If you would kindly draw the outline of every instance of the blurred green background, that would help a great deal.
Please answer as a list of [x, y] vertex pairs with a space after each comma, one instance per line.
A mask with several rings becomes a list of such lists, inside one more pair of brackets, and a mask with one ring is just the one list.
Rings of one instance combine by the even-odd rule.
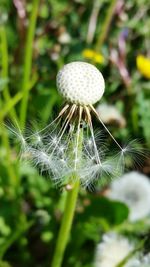
[[[10, 266], [19, 267], [32, 266], [41, 267], [50, 266], [55, 244], [64, 206], [65, 191], [54, 187], [49, 177], [42, 177], [34, 167], [19, 160], [19, 148], [16, 140], [12, 140], [5, 123], [17, 121], [22, 129], [33, 121], [43, 127], [55, 116], [63, 105], [63, 101], [57, 92], [55, 80], [58, 70], [66, 63], [77, 60], [92, 63], [103, 73], [106, 84], [106, 90], [101, 102], [107, 105], [113, 105], [120, 115], [116, 117], [108, 110], [106, 121], [114, 136], [123, 144], [130, 139], [138, 138], [141, 142], [141, 147], [148, 150], [150, 146], [150, 46], [150, 3], [146, 0], [95, 0], [91, 1], [87, 0], [40, 0], [0, 0], [0, 7], [0, 251], [1, 267]], [[128, 214], [128, 209], [124, 204], [108, 200], [103, 196], [108, 183], [104, 186], [98, 186], [91, 192], [81, 188], [72, 232], [66, 252], [63, 267], [91, 267], [93, 260], [96, 243], [99, 242], [101, 234], [111, 229], [124, 229], [124, 224]], [[141, 239], [144, 234], [149, 232], [150, 226], [143, 224], [134, 226], [130, 225], [130, 232]], [[150, 159], [146, 158], [138, 169], [146, 175], [150, 175]], [[130, 170], [135, 169], [131, 161], [127, 164]]]

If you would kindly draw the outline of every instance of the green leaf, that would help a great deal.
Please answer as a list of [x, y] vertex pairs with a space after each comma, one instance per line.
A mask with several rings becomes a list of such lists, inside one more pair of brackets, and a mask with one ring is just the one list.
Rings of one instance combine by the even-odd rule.
[[116, 225], [120, 224], [128, 218], [129, 211], [128, 207], [124, 204], [117, 201], [113, 201], [106, 199], [108, 198], [100, 197], [91, 197], [90, 200], [91, 200], [91, 204], [85, 208], [84, 213], [80, 215], [80, 220], [84, 220], [82, 221], [88, 220], [92, 215], [92, 217], [103, 218], [111, 225]]

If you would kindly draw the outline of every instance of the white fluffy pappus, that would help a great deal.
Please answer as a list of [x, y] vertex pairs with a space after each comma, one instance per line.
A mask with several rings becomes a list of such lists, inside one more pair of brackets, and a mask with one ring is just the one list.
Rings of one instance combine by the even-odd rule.
[[134, 249], [134, 245], [125, 237], [117, 234], [113, 232], [109, 232], [111, 233], [105, 234], [103, 235], [102, 240], [97, 246], [95, 256], [94, 263], [94, 267], [115, 267], [131, 253]]
[[132, 256], [134, 257], [130, 259], [125, 265], [125, 267], [149, 267], [150, 265], [150, 253], [149, 253], [145, 255], [144, 255], [140, 253], [138, 255]]
[[150, 253], [143, 255], [143, 253], [139, 252], [135, 252], [136, 250], [135, 244], [133, 242], [129, 241], [129, 239], [124, 236], [121, 235], [114, 232], [110, 232], [108, 233], [103, 235], [102, 240], [97, 246], [96, 249], [95, 257], [94, 262], [94, 267], [115, 267], [123, 261], [125, 261], [123, 266], [126, 267], [149, 267], [150, 265]]
[[120, 179], [112, 181], [111, 186], [110, 184], [110, 189], [107, 194], [108, 197], [112, 199], [118, 200], [125, 203], [129, 208], [130, 211], [129, 218], [132, 221], [136, 221], [142, 219], [147, 216], [150, 215], [150, 181], [148, 177], [138, 172], [134, 171], [127, 173], [120, 178]]
[[[7, 127], [14, 133], [21, 145], [21, 154], [23, 158], [33, 162], [38, 167], [41, 172], [46, 172], [52, 179], [56, 185], [62, 186], [73, 181], [78, 178], [83, 186], [89, 187], [98, 180], [101, 180], [102, 177], [118, 177], [124, 168], [126, 153], [130, 153], [135, 152], [133, 145], [122, 147], [113, 136], [108, 129], [93, 106], [93, 104], [100, 100], [104, 92], [105, 84], [102, 74], [96, 67], [88, 63], [82, 62], [73, 62], [71, 63], [67, 64], [58, 72], [57, 81], [58, 92], [63, 96], [66, 101], [66, 103], [54, 121], [48, 125], [43, 129], [33, 132], [33, 131], [29, 134], [21, 131], [17, 124], [17, 132], [15, 128]], [[93, 115], [96, 117], [112, 140], [117, 148], [116, 155], [109, 149], [107, 150], [103, 143], [102, 137], [103, 136], [96, 138], [92, 120]]]

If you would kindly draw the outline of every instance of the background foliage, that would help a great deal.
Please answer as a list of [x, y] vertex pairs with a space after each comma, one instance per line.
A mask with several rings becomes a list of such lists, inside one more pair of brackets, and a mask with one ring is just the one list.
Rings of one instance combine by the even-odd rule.
[[[55, 76], [62, 65], [75, 60], [83, 60], [95, 64], [103, 73], [106, 83], [106, 91], [102, 101], [116, 106], [123, 115], [126, 121], [126, 127], [119, 127], [113, 123], [109, 125], [115, 137], [119, 139], [121, 143], [126, 143], [129, 137], [141, 139], [144, 148], [150, 149], [150, 129], [149, 125], [150, 113], [150, 82], [148, 77], [138, 70], [136, 60], [139, 54], [149, 56], [150, 26], [150, 7], [146, 0], [132, 0], [122, 1], [99, 0], [91, 1], [86, 0], [58, 1], [51, 0], [43, 1], [0, 0], [0, 7], [0, 139], [0, 255], [1, 261], [0, 266], [33, 266], [49, 266], [51, 260], [64, 206], [65, 189], [58, 189], [53, 186], [49, 177], [42, 177], [34, 167], [18, 160], [18, 147], [17, 142], [11, 140], [11, 135], [7, 130], [4, 124], [8, 119], [20, 121], [20, 126], [24, 126], [27, 117], [27, 125], [35, 121], [44, 126], [54, 117], [62, 105], [62, 100], [56, 91]], [[92, 267], [95, 247], [103, 233], [113, 229], [120, 232], [127, 232], [136, 239], [141, 238], [148, 233], [150, 225], [144, 224], [128, 225], [127, 219], [128, 215], [128, 208], [123, 204], [115, 201], [111, 201], [104, 197], [105, 187], [99, 186], [92, 192], [81, 189], [73, 228], [63, 265], [69, 267]], [[138, 169], [146, 174], [150, 173], [150, 159], [145, 159], [143, 166]], [[85, 49], [92, 49], [96, 54], [95, 58], [86, 56]], [[95, 29], [89, 31], [90, 20], [96, 18]], [[98, 62], [99, 55], [104, 57], [103, 63]], [[134, 167], [129, 161], [129, 167], [132, 171]]]

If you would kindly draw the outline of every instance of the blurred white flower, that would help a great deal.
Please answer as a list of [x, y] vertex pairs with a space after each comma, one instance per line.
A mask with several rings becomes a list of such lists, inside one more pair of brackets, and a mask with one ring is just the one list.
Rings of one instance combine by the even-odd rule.
[[111, 105], [109, 105], [104, 103], [99, 105], [98, 105], [97, 109], [96, 109], [103, 122], [107, 124], [111, 123], [115, 123], [114, 122], [118, 124], [119, 126], [123, 128], [126, 124], [126, 120], [125, 119], [120, 112], [115, 106]]
[[61, 50], [61, 46], [59, 44], [55, 44], [51, 52], [50, 53], [51, 58], [53, 61], [57, 61], [59, 59]]
[[150, 253], [147, 253], [149, 254], [142, 256], [144, 255], [140, 255], [136, 258], [134, 258], [130, 260], [126, 263], [125, 267], [149, 267], [150, 265]]
[[63, 32], [59, 35], [58, 39], [59, 43], [64, 44], [69, 44], [71, 41], [71, 35], [70, 37], [69, 33], [65, 32]]
[[[94, 263], [94, 267], [115, 267], [129, 256], [135, 249], [135, 248], [134, 244], [130, 242], [127, 238], [114, 232], [109, 232], [111, 233], [105, 234], [103, 235], [102, 240], [97, 246], [96, 250]], [[140, 253], [141, 254], [136, 254], [130, 258], [129, 259], [125, 264], [124, 262], [124, 267], [150, 267], [150, 252], [146, 255], [144, 255]]]
[[135, 171], [132, 171], [122, 176], [120, 179], [112, 181], [112, 182], [110, 186], [110, 191], [108, 191], [107, 196], [111, 198], [112, 199], [118, 200], [125, 203], [129, 208], [130, 210], [129, 218], [131, 221], [135, 221], [143, 218], [150, 214], [150, 181], [147, 176]]
[[128, 256], [128, 255], [134, 248], [133, 244], [130, 243], [128, 239], [122, 236], [112, 232], [112, 233], [105, 234], [102, 239], [102, 242], [99, 244], [97, 246], [95, 258], [94, 267], [116, 267], [116, 265], [120, 263], [124, 258]]

